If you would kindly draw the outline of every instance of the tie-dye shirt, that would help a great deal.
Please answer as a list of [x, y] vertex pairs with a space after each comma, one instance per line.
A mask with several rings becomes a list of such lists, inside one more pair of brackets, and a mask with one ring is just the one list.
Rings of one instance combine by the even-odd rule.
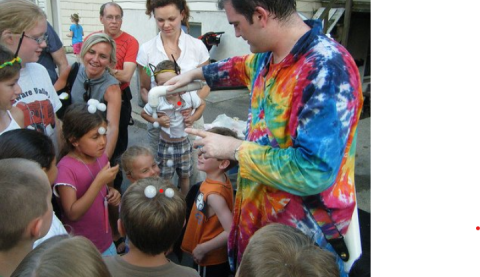
[[[320, 21], [305, 21], [312, 28], [296, 44], [289, 55], [281, 63], [273, 64], [271, 52], [234, 57], [203, 67], [203, 74], [210, 87], [247, 86], [251, 92], [251, 101], [247, 124], [246, 142], [242, 143], [239, 153], [239, 171], [232, 229], [229, 238], [229, 254], [231, 265], [238, 265], [249, 240], [256, 230], [271, 222], [278, 222], [295, 227], [316, 240], [319, 245], [333, 251], [325, 239], [335, 237], [335, 232], [322, 233], [320, 224], [334, 230], [338, 229], [342, 234], [346, 233], [355, 204], [354, 169], [356, 130], [363, 102], [359, 73], [353, 59], [344, 47], [323, 35]], [[330, 215], [335, 224], [326, 224]], [[306, 196], [312, 205], [306, 206]]]

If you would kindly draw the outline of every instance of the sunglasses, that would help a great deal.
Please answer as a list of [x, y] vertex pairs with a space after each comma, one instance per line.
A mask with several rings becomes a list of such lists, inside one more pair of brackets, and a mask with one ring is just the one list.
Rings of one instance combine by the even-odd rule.
[[[181, 71], [181, 70], [172, 53], [172, 57], [174, 64], [174, 72], [177, 74], [175, 75], [180, 75]], [[157, 72], [157, 67], [150, 63], [148, 65], [151, 73], [152, 73], [154, 77], [160, 73], [159, 69]], [[149, 74], [150, 76], [152, 75], [150, 74]]]
[[180, 72], [180, 68], [175, 59], [173, 55], [173, 54], [171, 55], [173, 60], [174, 64], [175, 73], [178, 75], [180, 75], [181, 71]]
[[83, 95], [83, 99], [86, 103], [91, 97], [91, 81], [90, 79], [86, 79], [84, 82], [84, 87], [85, 91]]

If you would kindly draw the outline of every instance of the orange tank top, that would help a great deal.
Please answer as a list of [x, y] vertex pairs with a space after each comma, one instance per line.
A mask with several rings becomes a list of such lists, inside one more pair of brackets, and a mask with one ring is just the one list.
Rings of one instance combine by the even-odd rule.
[[[233, 213], [233, 188], [227, 175], [225, 175], [227, 182], [225, 183], [220, 182], [209, 179], [206, 179], [201, 185], [191, 212], [181, 247], [183, 251], [191, 254], [197, 245], [210, 240], [214, 238], [224, 231], [224, 230], [216, 214], [209, 218], [207, 214], [207, 199], [210, 194], [218, 194], [224, 198], [230, 211]], [[200, 265], [204, 266], [221, 264], [227, 262], [227, 244], [226, 246], [215, 249], [206, 254]]]

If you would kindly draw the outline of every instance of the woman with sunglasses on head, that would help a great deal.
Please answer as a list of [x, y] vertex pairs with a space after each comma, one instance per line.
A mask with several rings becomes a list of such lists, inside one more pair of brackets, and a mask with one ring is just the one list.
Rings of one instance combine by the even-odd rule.
[[14, 101], [13, 105], [22, 110], [24, 114], [24, 127], [34, 129], [49, 136], [53, 140], [58, 155], [60, 147], [58, 137], [61, 133], [61, 123], [56, 117], [55, 112], [59, 110], [62, 105], [54, 88], [50, 80], [47, 70], [41, 65], [36, 63], [43, 49], [47, 46], [46, 41], [47, 22], [45, 13], [39, 7], [27, 0], [5, 0], [0, 2], [0, 43], [8, 48], [15, 56], [20, 58], [22, 67], [18, 83], [22, 91]]
[[[182, 72], [185, 72], [204, 65], [209, 64], [209, 53], [206, 47], [201, 40], [193, 37], [182, 30], [182, 25], [188, 28], [189, 8], [185, 0], [146, 0], [146, 14], [154, 17], [157, 27], [161, 31], [155, 37], [140, 46], [137, 58], [138, 69], [140, 80], [142, 102], [147, 102], [148, 91], [156, 85], [153, 74], [153, 70], [158, 63], [164, 60], [176, 60]], [[160, 136], [159, 129], [154, 128], [152, 124], [148, 123], [147, 127], [150, 146], [153, 152], [157, 150]], [[195, 166], [189, 180], [191, 185], [204, 180], [206, 174], [198, 171]], [[198, 96], [204, 100], [208, 96], [209, 90], [209, 86], [204, 86], [202, 89], [197, 91]], [[196, 128], [203, 129], [203, 117], [201, 117], [192, 125]], [[193, 154], [194, 159], [193, 163], [196, 164], [197, 154]]]
[[90, 99], [94, 99], [106, 105], [106, 116], [108, 123], [106, 153], [109, 159], [111, 158], [117, 142], [121, 104], [121, 92], [118, 80], [110, 74], [108, 67], [114, 68], [116, 61], [116, 46], [114, 40], [104, 33], [97, 33], [88, 37], [83, 43], [80, 54], [82, 64], [79, 69], [77, 76], [71, 90], [72, 104], [77, 103], [87, 103]]

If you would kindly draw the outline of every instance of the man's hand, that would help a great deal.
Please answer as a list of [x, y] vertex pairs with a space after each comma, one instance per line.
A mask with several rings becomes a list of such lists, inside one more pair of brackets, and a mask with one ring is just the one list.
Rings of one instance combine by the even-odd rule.
[[233, 138], [228, 136], [224, 136], [206, 131], [197, 129], [187, 128], [185, 130], [186, 133], [200, 137], [200, 139], [196, 139], [193, 143], [193, 148], [201, 148], [200, 150], [207, 159], [213, 157], [219, 159], [225, 159], [234, 160], [234, 153], [235, 149], [241, 145], [243, 141], [238, 139]]
[[194, 80], [204, 80], [204, 78], [203, 73], [201, 68], [196, 68], [194, 69], [186, 72], [174, 77], [170, 79], [166, 82], [163, 84], [166, 86], [170, 86], [167, 90], [167, 91], [171, 91], [180, 87], [185, 86], [192, 82]]

